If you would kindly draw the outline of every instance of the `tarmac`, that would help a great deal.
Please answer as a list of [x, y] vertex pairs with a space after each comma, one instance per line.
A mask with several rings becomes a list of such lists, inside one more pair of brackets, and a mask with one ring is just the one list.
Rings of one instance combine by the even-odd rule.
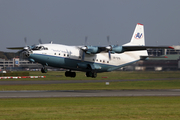
[[125, 97], [142, 96], [180, 96], [180, 89], [175, 89], [171, 90], [172, 89], [168, 90], [76, 90], [58, 91], [22, 91], [0, 91], [0, 98], [43, 98], [60, 97]]

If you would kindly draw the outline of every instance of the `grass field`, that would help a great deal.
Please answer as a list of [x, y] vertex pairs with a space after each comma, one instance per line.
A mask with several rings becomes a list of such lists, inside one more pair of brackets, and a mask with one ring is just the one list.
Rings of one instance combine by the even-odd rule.
[[21, 85], [0, 85], [0, 91], [11, 90], [120, 90], [131, 89], [129, 90], [136, 89], [180, 89], [180, 80], [165, 80], [163, 81], [137, 81], [119, 82], [110, 82], [109, 85], [106, 85], [105, 82], [97, 83], [78, 83], [60, 84], [45, 84]]
[[79, 72], [75, 73], [77, 74], [75, 78], [65, 77], [64, 73], [66, 72], [62, 71], [64, 72], [58, 72], [50, 71], [47, 73], [45, 73], [45, 74], [38, 71], [39, 72], [30, 72], [30, 75], [41, 76], [41, 75], [45, 75], [47, 78], [40, 80], [100, 80], [104, 79], [104, 80], [108, 79], [112, 80], [123, 79], [142, 79], [159, 78], [180, 78], [180, 71], [163, 71], [159, 72], [151, 71], [115, 71], [111, 72], [99, 73], [98, 74], [97, 78], [92, 78], [86, 77], [84, 72]]
[[[28, 98], [0, 99], [0, 120], [93, 120], [120, 120], [118, 119], [127, 120], [176, 120], [180, 119], [180, 97], [85, 97], [83, 98]], [[59, 84], [37, 85], [0, 85], [0, 90], [103, 90], [126, 89], [180, 89], [180, 71], [173, 72], [167, 71], [169, 72], [118, 72], [104, 73], [98, 74], [98, 78], [86, 78], [82, 72], [78, 72], [76, 78], [67, 78], [64, 76], [64, 72], [50, 72], [46, 74], [43, 74], [39, 72], [30, 72], [30, 75], [44, 75], [48, 76], [44, 79], [15, 79], [15, 81], [24, 80], [86, 80], [90, 79], [95, 80], [104, 80], [105, 82], [99, 83], [79, 83]], [[119, 79], [127, 80], [125, 79], [155, 79], [158, 78], [162, 78], [162, 80], [142, 81], [132, 81], [116, 82], [112, 82], [111, 81], [109, 85], [105, 85], [106, 79], [110, 80]], [[163, 80], [163, 78], [177, 78], [174, 80]], [[106, 77], [108, 78], [101, 78]]]
[[[34, 80], [81, 80], [83, 81], [91, 79], [92, 80], [104, 80], [104, 82], [98, 83], [79, 83], [59, 84], [43, 84], [23, 85], [0, 85], [0, 90], [106, 90], [133, 89], [180, 89], [180, 73], [179, 71], [153, 72], [121, 72], [123, 71], [118, 72], [100, 73], [97, 78], [89, 78], [85, 77], [84, 73], [80, 72], [77, 72], [77, 77], [75, 78], [64, 77], [64, 72], [50, 72], [46, 74], [43, 74], [39, 72], [30, 72], [30, 75], [36, 75], [34, 76], [41, 75], [46, 75], [47, 77], [43, 79], [5, 79], [1, 79], [1, 81], [6, 80], [12, 81], [13, 80], [15, 81]], [[157, 80], [143, 81], [134, 81], [114, 82], [110, 82], [110, 84], [109, 85], [105, 85], [106, 80], [111, 80], [118, 79], [122, 80], [133, 79], [158, 79], [156, 78], [161, 78], [162, 80], [161, 81]], [[177, 78], [174, 80], [163, 80], [163, 78]], [[106, 78], [101, 78], [103, 77], [108, 77]]]
[[179, 101], [180, 97], [96, 97], [92, 98], [39, 98], [17, 99], [0, 99], [0, 119], [3, 120], [103, 120], [120, 120], [118, 119], [126, 120], [130, 120], [128, 119], [135, 120], [176, 120], [180, 119], [180, 103]]
[[[67, 77], [65, 77], [64, 73], [66, 72], [62, 71], [48, 71], [48, 73], [42, 73], [39, 71], [32, 71], [28, 74], [30, 74], [30, 76], [46, 76], [46, 78], [39, 79], [12, 79], [14, 80], [18, 81], [25, 80], [58, 80], [104, 80], [108, 79], [112, 80], [123, 79], [140, 79], [163, 78], [180, 78], [180, 71], [163, 71], [159, 72], [151, 71], [115, 71], [111, 72], [99, 73], [98, 74], [97, 78], [92, 78], [86, 77], [84, 72], [79, 72], [75, 73], [77, 74], [75, 78]], [[13, 80], [11, 79], [0, 79], [0, 81], [5, 81], [3, 80], [10, 81]]]

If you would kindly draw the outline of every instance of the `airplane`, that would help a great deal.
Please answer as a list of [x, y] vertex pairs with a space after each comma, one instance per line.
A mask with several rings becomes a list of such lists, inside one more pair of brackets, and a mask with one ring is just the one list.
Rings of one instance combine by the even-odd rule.
[[[125, 44], [121, 46], [119, 45], [97, 46], [85, 46], [87, 45], [81, 46], [72, 46], [60, 44], [55, 44], [51, 42], [47, 44], [42, 44], [41, 40], [39, 40], [39, 44], [37, 45], [28, 46], [22, 47], [11, 47], [6, 49], [21, 49], [21, 52], [23, 52], [30, 62], [36, 62], [41, 63], [43, 67], [42, 66], [41, 72], [43, 73], [47, 73], [47, 66], [51, 66], [54, 67], [67, 69], [68, 71], [65, 72], [65, 76], [68, 77], [76, 77], [76, 72], [71, 72], [74, 71], [81, 71], [86, 72], [86, 76], [89, 77], [96, 78], [98, 73], [106, 72], [110, 72], [119, 69], [123, 67], [141, 60], [144, 60], [149, 58], [148, 54], [147, 49], [151, 48], [152, 49], [159, 49], [157, 48], [166, 49], [173, 49], [173, 47], [169, 46], [145, 46], [144, 24], [137, 23], [134, 32], [130, 41], [130, 42]], [[26, 38], [25, 41], [26, 43]]]

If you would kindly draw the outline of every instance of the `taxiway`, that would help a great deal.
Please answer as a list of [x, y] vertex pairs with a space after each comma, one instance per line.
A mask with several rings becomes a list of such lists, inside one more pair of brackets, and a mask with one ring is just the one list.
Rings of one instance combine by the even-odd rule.
[[172, 90], [79, 90], [57, 91], [0, 91], [0, 98], [43, 98], [48, 97], [46, 98], [53, 97], [107, 97], [120, 96], [118, 97], [127, 96], [180, 96], [180, 89], [174, 89]]

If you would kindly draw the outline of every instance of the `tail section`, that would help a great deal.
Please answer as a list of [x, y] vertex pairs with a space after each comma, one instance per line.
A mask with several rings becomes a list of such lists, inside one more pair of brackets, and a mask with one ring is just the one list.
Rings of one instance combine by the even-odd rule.
[[133, 34], [130, 42], [122, 46], [144, 46], [145, 44], [145, 40], [144, 29], [144, 25], [139, 23], [136, 25], [136, 27]]

